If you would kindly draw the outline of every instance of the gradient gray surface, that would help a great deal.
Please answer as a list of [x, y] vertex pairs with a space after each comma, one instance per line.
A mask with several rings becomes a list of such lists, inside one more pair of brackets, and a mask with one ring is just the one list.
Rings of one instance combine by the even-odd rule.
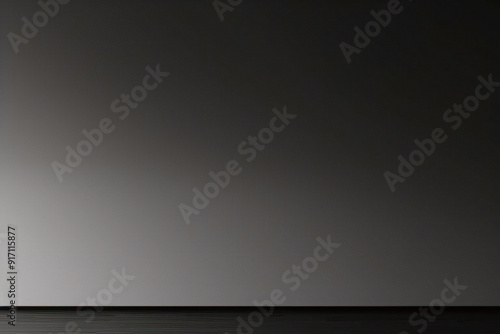
[[[498, 3], [493, 1], [400, 1], [405, 9], [348, 65], [338, 45], [353, 40], [355, 28], [371, 20], [370, 11], [387, 8], [387, 1], [328, 2], [324, 1], [244, 1], [220, 21], [210, 1], [73, 1], [61, 7], [59, 13], [15, 54], [7, 37], [0, 47], [0, 155], [1, 233], [12, 223], [19, 228], [19, 306], [76, 306], [107, 286], [112, 270], [125, 270], [136, 277], [110, 304], [118, 306], [248, 305], [266, 299], [275, 287], [287, 291], [286, 305], [423, 305], [440, 296], [444, 279], [457, 278], [469, 287], [452, 305], [498, 305], [500, 301], [498, 177], [498, 128], [500, 90], [493, 94], [454, 132], [442, 119], [444, 111], [473, 93], [480, 75], [500, 81], [498, 42]], [[399, 154], [406, 156], [415, 148], [412, 140], [428, 138], [435, 127], [445, 128], [449, 138], [392, 194], [382, 174], [397, 169]], [[177, 206], [191, 203], [194, 188], [210, 182], [209, 172], [222, 170], [230, 159], [240, 161], [243, 170], [187, 226]], [[66, 144], [73, 147], [84, 138], [80, 131], [93, 128], [107, 116], [117, 128], [60, 183], [50, 165], [55, 160], [64, 162]], [[292, 293], [281, 280], [282, 273], [313, 253], [317, 238], [329, 235], [342, 246]], [[142, 82], [148, 65], [171, 73], [123, 122], [110, 109], [111, 102]], [[286, 106], [289, 113], [299, 115], [250, 163], [236, 149], [241, 142], [268, 125], [274, 110]], [[35, 1], [0, 1], [0, 33], [20, 32], [22, 16], [30, 17], [40, 8]]]

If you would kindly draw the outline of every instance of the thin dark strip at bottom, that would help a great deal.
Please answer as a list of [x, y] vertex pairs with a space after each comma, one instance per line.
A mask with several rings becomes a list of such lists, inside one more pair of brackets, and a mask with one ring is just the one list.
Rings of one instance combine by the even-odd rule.
[[271, 333], [330, 333], [413, 333], [440, 334], [500, 333], [500, 307], [448, 307], [443, 310], [415, 307], [290, 307], [264, 308], [260, 309], [243, 307], [107, 307], [100, 309], [91, 308], [79, 309], [75, 307], [21, 307], [16, 309], [16, 326], [8, 325], [10, 311], [6, 308], [0, 309], [1, 316], [0, 333], [52, 333], [56, 334], [77, 333], [192, 333], [266, 334]]

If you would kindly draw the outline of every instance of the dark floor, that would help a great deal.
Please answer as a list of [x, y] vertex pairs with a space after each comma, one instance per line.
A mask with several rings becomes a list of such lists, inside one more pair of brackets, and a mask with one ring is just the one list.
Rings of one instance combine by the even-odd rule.
[[[264, 317], [263, 323], [259, 325], [259, 316], [255, 312], [256, 308], [107, 308], [98, 312], [89, 309], [78, 314], [76, 308], [22, 308], [17, 310], [18, 324], [14, 327], [7, 325], [7, 310], [1, 309], [0, 333], [122, 333], [222, 333], [242, 333], [246, 334], [283, 333], [388, 333], [399, 334], [403, 331], [410, 333], [450, 333], [459, 334], [500, 333], [500, 308], [475, 308], [449, 307], [432, 322], [428, 322], [426, 328], [422, 316], [415, 317], [416, 326], [409, 325], [409, 318], [413, 312], [418, 311], [418, 307], [406, 307], [402, 308], [277, 308], [270, 317]], [[238, 316], [248, 321], [249, 314], [253, 315], [254, 327], [238, 328]], [[91, 313], [95, 313], [95, 318], [90, 321]]]

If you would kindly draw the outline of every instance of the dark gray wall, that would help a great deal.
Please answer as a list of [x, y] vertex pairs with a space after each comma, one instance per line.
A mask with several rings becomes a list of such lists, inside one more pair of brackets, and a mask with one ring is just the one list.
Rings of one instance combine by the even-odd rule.
[[[13, 223], [18, 229], [19, 305], [78, 305], [107, 287], [115, 269], [136, 277], [119, 293], [113, 294], [111, 305], [247, 305], [270, 298], [272, 289], [280, 289], [286, 298], [284, 305], [421, 305], [439, 297], [447, 279], [468, 286], [452, 305], [499, 305], [499, 282], [498, 133], [500, 88], [480, 89], [479, 94], [491, 93], [457, 128], [457, 118], [445, 120], [442, 115], [476, 91], [480, 76], [500, 82], [498, 38], [498, 3], [493, 1], [401, 1], [402, 11], [347, 63], [339, 44], [354, 44], [355, 26], [362, 27], [373, 18], [369, 11], [386, 9], [389, 1], [244, 1], [219, 19], [211, 1], [70, 1], [15, 52], [7, 34], [21, 34], [23, 16], [30, 20], [41, 7], [34, 1], [0, 1], [0, 71], [0, 182], [1, 234]], [[60, 182], [52, 166], [54, 160], [64, 165], [67, 144], [75, 150], [84, 129], [93, 130], [103, 118], [109, 118], [115, 129]], [[397, 174], [399, 154], [407, 159], [416, 146], [413, 140], [430, 138], [434, 128], [441, 128], [447, 139], [392, 192], [383, 174], [387, 171]], [[180, 204], [192, 205], [194, 187], [201, 189], [210, 180], [209, 171], [220, 172], [233, 159], [242, 169], [187, 225], [179, 209]], [[147, 66], [157, 67], [170, 74], [122, 121], [110, 103], [143, 82]], [[280, 111], [286, 106], [287, 112], [297, 116], [249, 163], [237, 146], [269, 125], [274, 108]], [[282, 274], [315, 253], [318, 237], [328, 238], [341, 245], [292, 292], [293, 283], [283, 281]]]

